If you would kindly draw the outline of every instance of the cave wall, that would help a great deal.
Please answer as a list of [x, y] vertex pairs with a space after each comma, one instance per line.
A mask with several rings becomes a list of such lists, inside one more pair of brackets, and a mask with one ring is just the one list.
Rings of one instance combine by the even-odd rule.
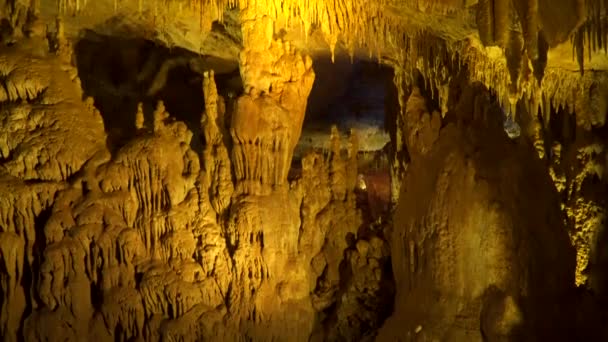
[[[72, 65], [73, 46], [62, 34], [61, 20], [49, 39], [36, 33], [1, 48], [0, 67], [3, 73], [2, 138], [2, 316], [1, 333], [6, 340], [199, 340], [203, 339], [306, 340], [312, 335], [322, 338], [358, 338], [382, 323], [377, 314], [390, 296], [386, 289], [390, 272], [386, 270], [388, 248], [378, 233], [384, 226], [369, 229], [365, 236], [356, 234], [364, 224], [356, 207], [357, 155], [355, 135], [345, 156], [337, 131], [332, 137], [332, 150], [328, 155], [310, 154], [303, 159], [301, 177], [287, 181], [293, 149], [297, 141], [314, 76], [309, 58], [271, 37], [256, 49], [243, 51], [240, 68], [246, 91], [235, 100], [231, 113], [216, 84], [214, 71], [203, 72], [199, 90], [205, 108], [199, 115], [199, 127], [193, 128], [170, 114], [163, 101], [158, 101], [150, 116], [139, 103], [129, 125], [122, 125], [128, 139], [109, 148], [103, 119], [92, 98], [84, 99], [78, 69]], [[244, 39], [267, 39], [255, 36], [259, 19], [251, 18], [253, 27], [244, 29]], [[192, 141], [196, 128], [206, 142], [200, 151]]]

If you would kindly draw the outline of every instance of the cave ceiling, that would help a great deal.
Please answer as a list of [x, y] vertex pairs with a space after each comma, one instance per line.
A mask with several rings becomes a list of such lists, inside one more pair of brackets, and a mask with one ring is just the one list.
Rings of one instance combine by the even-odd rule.
[[[418, 68], [438, 89], [453, 70], [453, 64], [468, 64], [473, 80], [480, 81], [496, 92], [504, 106], [513, 108], [518, 100], [523, 99], [540, 110], [548, 105], [561, 106], [579, 114], [580, 120], [587, 126], [604, 124], [604, 115], [594, 110], [598, 99], [590, 99], [588, 104], [577, 103], [576, 97], [594, 88], [602, 94], [608, 91], [604, 71], [608, 69], [608, 57], [605, 52], [608, 44], [607, 2], [600, 0], [516, 0], [464, 0], [460, 1], [384, 0], [365, 1], [283, 0], [162, 1], [108, 0], [97, 1], [77, 0], [38, 0], [35, 6], [46, 23], [60, 15], [65, 23], [66, 36], [76, 39], [92, 32], [103, 35], [148, 39], [170, 48], [182, 48], [204, 56], [218, 57], [222, 60], [237, 62], [243, 45], [256, 44], [254, 36], [249, 43], [242, 39], [243, 21], [270, 18], [273, 22], [273, 36], [289, 42], [300, 51], [315, 58], [326, 55], [345, 54], [358, 58], [376, 60], [394, 67], [407, 69]], [[22, 0], [23, 6], [28, 8], [30, 0]], [[245, 16], [239, 11], [244, 8], [250, 9]]]

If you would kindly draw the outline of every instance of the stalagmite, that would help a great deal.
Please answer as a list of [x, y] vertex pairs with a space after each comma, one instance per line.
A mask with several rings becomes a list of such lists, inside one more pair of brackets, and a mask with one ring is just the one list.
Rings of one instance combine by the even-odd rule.
[[359, 137], [357, 132], [353, 128], [349, 133], [349, 144], [347, 152], [348, 162], [347, 168], [346, 183], [348, 188], [351, 189], [355, 187], [357, 183], [358, 172], [357, 171], [358, 160], [359, 142]]
[[341, 156], [340, 133], [336, 126], [332, 126], [330, 139], [331, 139], [329, 162], [330, 162], [330, 186], [331, 190], [334, 195], [336, 200], [344, 200], [347, 191], [345, 179], [346, 178], [344, 164], [345, 164]]
[[135, 125], [136, 129], [140, 130], [144, 128], [144, 121], [143, 104], [141, 103], [139, 103], [137, 107], [137, 110], [135, 120]]
[[159, 101], [154, 111], [153, 116], [153, 128], [154, 132], [161, 132], [164, 128], [164, 120], [166, 119], [167, 115], [165, 107], [163, 101]]

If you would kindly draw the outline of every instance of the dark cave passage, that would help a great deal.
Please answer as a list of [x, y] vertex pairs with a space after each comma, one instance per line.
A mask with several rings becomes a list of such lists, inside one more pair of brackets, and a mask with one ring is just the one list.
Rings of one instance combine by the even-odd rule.
[[359, 143], [358, 160], [359, 175], [358, 188], [359, 201], [364, 210], [366, 221], [372, 221], [387, 213], [390, 196], [390, 178], [388, 168], [388, 147], [391, 142], [385, 121], [395, 115], [385, 114], [389, 111], [394, 110], [396, 98], [392, 98], [389, 93], [393, 84], [393, 72], [391, 68], [372, 61], [362, 60], [352, 60], [345, 54], [339, 54], [333, 63], [328, 55], [313, 61], [316, 78], [308, 101], [307, 110], [300, 140], [296, 148], [292, 165], [292, 175], [299, 170], [301, 157], [309, 151], [325, 153], [329, 150], [331, 127], [336, 126], [340, 132], [343, 150], [345, 155], [351, 129], [357, 134]]
[[324, 149], [329, 140], [323, 138], [328, 136], [332, 126], [336, 125], [340, 132], [345, 135], [353, 128], [359, 136], [360, 152], [375, 152], [383, 149], [390, 139], [386, 131], [385, 126], [387, 87], [392, 85], [392, 69], [374, 62], [362, 60], [351, 61], [348, 56], [337, 56], [334, 64], [328, 56], [314, 60], [313, 66], [316, 76], [315, 82], [308, 100], [307, 110], [303, 128], [303, 133], [296, 151], [296, 155], [308, 149]]
[[[326, 288], [331, 282], [327, 267], [317, 280], [317, 286], [312, 295], [313, 304], [323, 302], [328, 306], [315, 307], [319, 312], [319, 329], [325, 331], [324, 340], [371, 340], [392, 311], [395, 292], [391, 261], [389, 253], [378, 259], [378, 277], [374, 281], [377, 287], [361, 293], [352, 286], [362, 278], [363, 272], [353, 272], [352, 255], [357, 253], [357, 247], [385, 237], [391, 225], [390, 192], [389, 152], [391, 143], [387, 123], [394, 125], [395, 109], [400, 107], [393, 93], [393, 69], [367, 60], [351, 61], [346, 53], [336, 54], [335, 62], [327, 55], [313, 60], [313, 67], [316, 75], [312, 90], [308, 98], [307, 109], [299, 142], [295, 149], [290, 172], [290, 180], [298, 179], [301, 171], [301, 160], [308, 152], [315, 152], [323, 156], [329, 164], [332, 160], [331, 135], [333, 125], [338, 129], [340, 136], [340, 155], [343, 162], [348, 159], [351, 129], [358, 138], [357, 169], [357, 183], [352, 195], [353, 203], [346, 199], [335, 199], [331, 201], [348, 207], [349, 213], [358, 216], [360, 221], [348, 228], [353, 232], [339, 238], [345, 238], [349, 247], [342, 253], [339, 269], [339, 283], [335, 288]], [[334, 222], [336, 232], [345, 223]], [[328, 164], [330, 175], [332, 166]]]
[[204, 109], [204, 98], [202, 90], [202, 72], [214, 69], [219, 93], [228, 99], [242, 91], [240, 76], [236, 62], [227, 61], [212, 57], [198, 55], [183, 49], [171, 49], [143, 39], [128, 39], [87, 32], [75, 47], [76, 62], [85, 96], [93, 97], [95, 105], [102, 114], [108, 139], [107, 143], [110, 150], [114, 150], [132, 137], [135, 131], [135, 117], [139, 103], [143, 104], [146, 127], [151, 128], [152, 115], [159, 101], [163, 102], [171, 117], [184, 122], [194, 134], [192, 146], [196, 151], [201, 149], [200, 119]]

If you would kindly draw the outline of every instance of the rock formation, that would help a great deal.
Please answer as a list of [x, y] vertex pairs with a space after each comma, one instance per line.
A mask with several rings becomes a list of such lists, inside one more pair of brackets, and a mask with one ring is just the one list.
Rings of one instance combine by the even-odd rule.
[[[0, 334], [6, 341], [203, 341], [397, 341], [603, 340], [608, 338], [606, 229], [605, 127], [608, 110], [608, 2], [597, 0], [360, 1], [288, 0], [168, 1], [0, 0]], [[378, 167], [362, 167], [370, 137], [355, 130], [342, 134], [337, 126], [325, 127], [326, 143], [314, 143], [312, 151], [297, 150], [316, 84], [324, 102], [346, 85], [316, 77], [338, 60], [382, 63], [386, 87], [385, 124], [390, 143], [373, 151]]]
[[447, 113], [445, 126], [440, 129], [440, 117], [429, 113], [419, 92], [415, 87], [406, 105], [406, 116], [416, 118], [417, 125], [405, 128], [411, 159], [402, 187], [391, 239], [392, 259], [396, 285], [395, 312], [381, 331], [380, 340], [393, 340], [399, 336], [424, 340], [525, 340], [558, 339], [569, 334], [567, 312], [571, 311], [570, 292], [574, 278], [573, 251], [561, 218], [557, 194], [548, 175], [544, 172], [540, 161], [533, 158], [534, 152], [530, 147], [513, 145], [503, 131], [496, 112], [500, 110], [477, 85], [463, 90], [453, 110]]
[[[231, 340], [239, 336], [305, 340], [313, 332], [316, 312], [309, 293], [314, 292], [329, 306], [336, 301], [340, 278], [339, 266], [347, 248], [346, 233], [355, 234], [360, 224], [354, 198], [356, 168], [348, 170], [357, 154], [352, 152], [343, 160], [339, 144], [329, 160], [314, 154], [304, 161], [302, 177], [289, 185], [287, 178], [291, 155], [296, 143], [313, 77], [310, 64], [291, 49], [275, 51], [289, 67], [298, 68], [303, 74], [274, 82], [272, 91], [254, 96], [255, 89], [239, 98], [229, 123], [223, 97], [218, 94], [213, 71], [204, 73], [201, 94], [205, 99], [205, 110], [200, 121], [206, 144], [201, 155], [191, 149], [192, 133], [184, 123], [173, 120], [160, 100], [147, 124], [140, 104], [137, 109], [134, 138], [111, 154], [106, 148], [103, 121], [89, 100], [82, 102], [78, 79], [59, 51], [50, 52], [46, 41], [36, 37], [9, 47], [2, 56], [6, 71], [7, 106], [3, 107], [6, 126], [3, 151], [3, 224], [2, 253], [4, 265], [3, 335], [10, 340], [36, 340], [64, 336], [69, 339], [93, 338], [127, 340], [187, 339], [194, 340], [218, 337]], [[46, 69], [38, 71], [45, 79], [32, 81], [20, 62]], [[281, 124], [293, 114], [299, 117], [292, 126]], [[262, 126], [245, 125], [254, 114]]]

